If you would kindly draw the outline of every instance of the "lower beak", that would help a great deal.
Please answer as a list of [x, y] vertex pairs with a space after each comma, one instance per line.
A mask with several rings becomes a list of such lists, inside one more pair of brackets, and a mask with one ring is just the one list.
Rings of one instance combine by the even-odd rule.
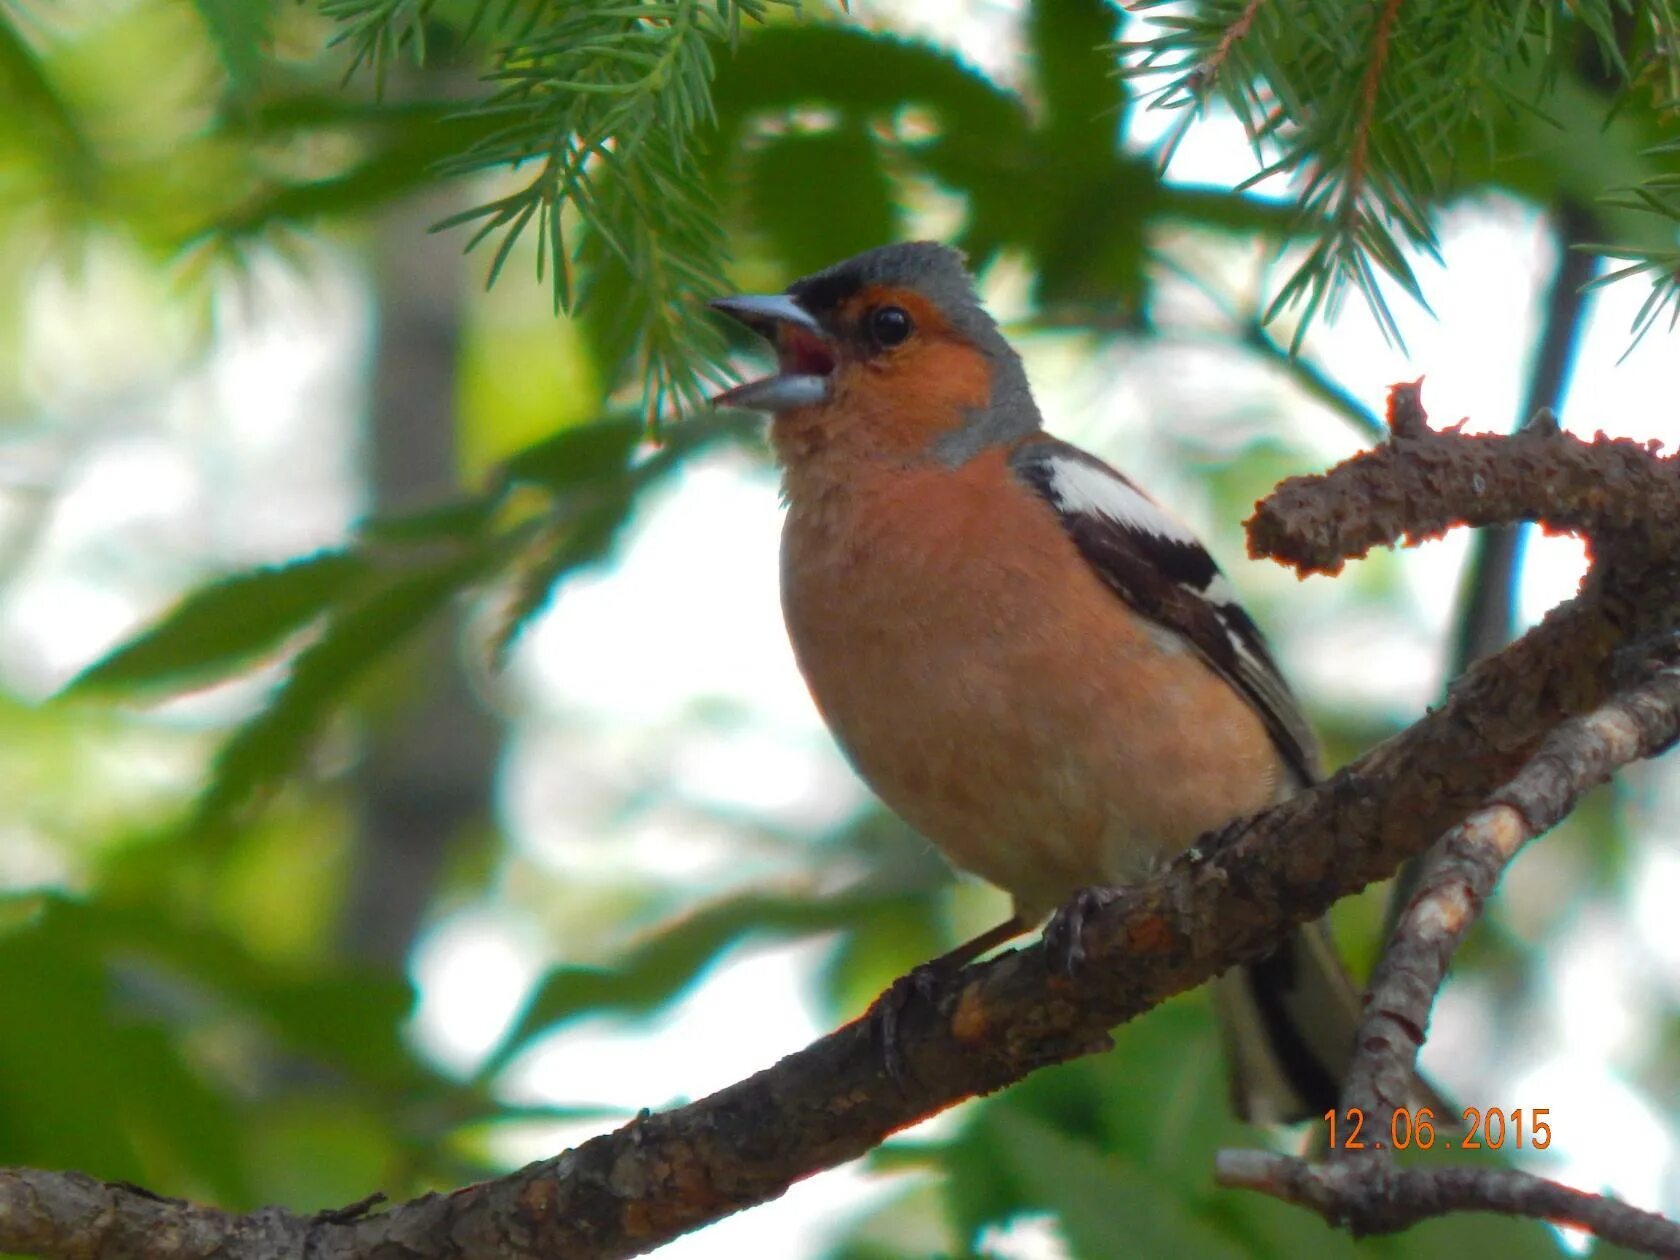
[[831, 338], [814, 317], [788, 295], [722, 297], [709, 303], [715, 309], [734, 318], [770, 342], [776, 350], [779, 370], [775, 375], [744, 383], [714, 397], [713, 404], [769, 412], [778, 412], [820, 403], [828, 399], [831, 376], [835, 365], [835, 348]]

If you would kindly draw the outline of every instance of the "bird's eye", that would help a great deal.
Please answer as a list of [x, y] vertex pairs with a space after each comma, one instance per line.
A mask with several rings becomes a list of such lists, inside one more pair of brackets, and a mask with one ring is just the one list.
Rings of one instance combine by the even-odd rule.
[[891, 347], [900, 344], [908, 338], [913, 330], [913, 323], [908, 313], [900, 307], [888, 305], [874, 309], [869, 316], [869, 325], [872, 337], [880, 347]]

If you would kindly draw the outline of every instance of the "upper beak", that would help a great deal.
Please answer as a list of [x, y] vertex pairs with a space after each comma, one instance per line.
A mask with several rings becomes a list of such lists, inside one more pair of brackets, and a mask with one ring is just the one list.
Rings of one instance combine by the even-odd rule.
[[770, 342], [777, 352], [779, 370], [775, 375], [742, 384], [713, 398], [714, 405], [775, 412], [826, 401], [836, 353], [832, 340], [817, 320], [789, 295], [774, 295], [729, 297], [712, 300], [710, 306], [734, 318]]

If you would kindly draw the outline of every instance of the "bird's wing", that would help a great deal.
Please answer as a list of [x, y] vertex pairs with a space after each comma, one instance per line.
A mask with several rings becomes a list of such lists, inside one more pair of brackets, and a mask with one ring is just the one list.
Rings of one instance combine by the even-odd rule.
[[1056, 512], [1065, 531], [1102, 581], [1140, 615], [1183, 638], [1214, 671], [1240, 692], [1261, 717], [1281, 755], [1305, 785], [1319, 777], [1317, 743], [1291, 690], [1283, 679], [1255, 623], [1237, 601], [1234, 590], [1196, 537], [1120, 473], [1070, 444], [1044, 436], [1019, 445], [1011, 456], [1014, 472]]

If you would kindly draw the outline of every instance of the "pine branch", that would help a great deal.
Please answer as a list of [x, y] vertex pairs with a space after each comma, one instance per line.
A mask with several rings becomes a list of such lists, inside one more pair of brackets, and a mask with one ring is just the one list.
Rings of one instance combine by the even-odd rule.
[[[1150, 102], [1151, 108], [1184, 110], [1184, 117], [1163, 142], [1162, 165], [1170, 161], [1188, 126], [1218, 92], [1224, 95], [1252, 137], [1259, 131], [1257, 119], [1265, 110], [1257, 68], [1240, 56], [1243, 42], [1248, 38], [1264, 0], [1241, 0], [1241, 7], [1216, 3], [1201, 6], [1203, 16], [1177, 16], [1165, 20], [1182, 28], [1181, 42], [1167, 39], [1120, 43], [1115, 47], [1130, 77], [1139, 78], [1190, 67], [1158, 90]], [[1186, 58], [1158, 68], [1157, 63], [1174, 52], [1174, 43]], [[1205, 56], [1194, 58], [1198, 42], [1212, 39], [1212, 46]], [[1144, 12], [1154, 5], [1136, 4], [1133, 11]]]
[[[1628, 265], [1611, 271], [1594, 282], [1594, 287], [1602, 287], [1620, 280], [1647, 277], [1650, 287], [1646, 298], [1630, 324], [1631, 341], [1623, 357], [1632, 352], [1650, 331], [1662, 324], [1666, 313], [1666, 332], [1673, 332], [1680, 323], [1680, 248], [1635, 250], [1608, 244], [1590, 247], [1606, 258], [1626, 261]], [[1623, 204], [1609, 200], [1608, 205]]]
[[[1116, 45], [1123, 76], [1143, 84], [1150, 108], [1183, 110], [1184, 117], [1163, 139], [1158, 156], [1168, 161], [1191, 121], [1217, 101], [1230, 108], [1246, 130], [1260, 166], [1250, 183], [1278, 174], [1295, 179], [1293, 237], [1312, 242], [1266, 309], [1268, 322], [1293, 308], [1299, 311], [1292, 349], [1320, 316], [1334, 314], [1349, 289], [1359, 293], [1387, 338], [1399, 341], [1387, 291], [1391, 286], [1425, 304], [1409, 253], [1437, 254], [1431, 215], [1450, 196], [1468, 148], [1479, 145], [1490, 158], [1501, 154], [1499, 128], [1521, 114], [1545, 118], [1544, 107], [1582, 47], [1604, 65], [1600, 80], [1623, 91], [1647, 85], [1659, 113], [1680, 109], [1680, 2], [1633, 6], [1622, 0], [1557, 0], [1504, 4], [1476, 0], [1213, 0], [1160, 13], [1167, 0], [1150, 0], [1128, 7], [1149, 17], [1154, 30]], [[1665, 314], [1680, 322], [1680, 251], [1641, 240], [1636, 247], [1599, 247], [1631, 263], [1615, 276], [1652, 275], [1654, 292], [1635, 327], [1642, 334]], [[1678, 178], [1660, 171], [1609, 204], [1672, 218]], [[1674, 147], [1659, 146], [1648, 153], [1661, 166]]]
[[[1399, 282], [1421, 304], [1422, 296], [1413, 273], [1401, 254], [1397, 242], [1382, 224], [1383, 206], [1403, 195], [1398, 184], [1388, 189], [1389, 199], [1382, 196], [1383, 175], [1372, 160], [1373, 125], [1401, 0], [1384, 0], [1375, 19], [1357, 96], [1350, 148], [1343, 168], [1325, 167], [1310, 181], [1299, 205], [1304, 216], [1325, 217], [1326, 227], [1316, 244], [1280, 291], [1265, 316], [1268, 323], [1284, 309], [1299, 302], [1305, 305], [1290, 350], [1297, 351], [1318, 310], [1335, 307], [1343, 290], [1351, 285], [1360, 291], [1386, 339], [1397, 344], [1402, 341], [1397, 323], [1377, 281], [1377, 266]], [[1433, 247], [1433, 234], [1424, 215], [1409, 216], [1412, 240]]]
[[342, 44], [348, 47], [351, 58], [345, 74], [346, 81], [364, 67], [374, 74], [377, 91], [382, 97], [389, 65], [404, 48], [410, 49], [417, 65], [425, 61], [424, 18], [432, 0], [321, 0], [320, 9], [323, 15], [338, 22], [342, 29], [329, 43], [334, 46]]
[[[467, 248], [493, 244], [487, 280], [494, 283], [527, 229], [537, 240], [537, 275], [551, 284], [556, 311], [573, 312], [604, 288], [623, 298], [608, 315], [618, 333], [607, 342], [637, 369], [649, 414], [699, 402], [712, 384], [708, 366], [722, 357], [718, 330], [695, 317], [703, 298], [724, 289], [722, 232], [693, 155], [702, 133], [714, 123], [711, 95], [715, 47], [734, 43], [745, 19], [762, 20], [772, 4], [794, 4], [797, 0], [643, 0], [582, 4], [545, 0], [477, 0], [466, 29], [489, 44], [488, 95], [465, 110], [465, 117], [491, 122], [491, 133], [439, 166], [443, 177], [515, 174], [513, 189], [437, 224], [439, 228], [474, 224]], [[370, 68], [379, 86], [387, 63], [405, 49], [424, 58], [424, 27], [436, 0], [322, 0], [322, 10], [345, 26], [339, 38], [350, 45], [351, 70]], [[579, 284], [578, 275], [598, 270], [618, 272], [616, 283]], [[580, 250], [588, 251], [589, 266], [579, 266]]]
[[[1680, 247], [1669, 246], [1639, 249], [1611, 244], [1588, 244], [1575, 246], [1589, 253], [1623, 261], [1627, 264], [1600, 277], [1587, 287], [1592, 290], [1628, 278], [1649, 277], [1650, 290], [1629, 328], [1632, 338], [1627, 354], [1667, 315], [1668, 332], [1680, 324]], [[1644, 154], [1662, 167], [1643, 183], [1600, 199], [1602, 206], [1657, 218], [1667, 224], [1669, 233], [1680, 228], [1680, 171], [1674, 170], [1674, 162], [1680, 159], [1680, 140], [1674, 140], [1649, 148]], [[1680, 60], [1675, 61], [1676, 73], [1680, 73]]]

